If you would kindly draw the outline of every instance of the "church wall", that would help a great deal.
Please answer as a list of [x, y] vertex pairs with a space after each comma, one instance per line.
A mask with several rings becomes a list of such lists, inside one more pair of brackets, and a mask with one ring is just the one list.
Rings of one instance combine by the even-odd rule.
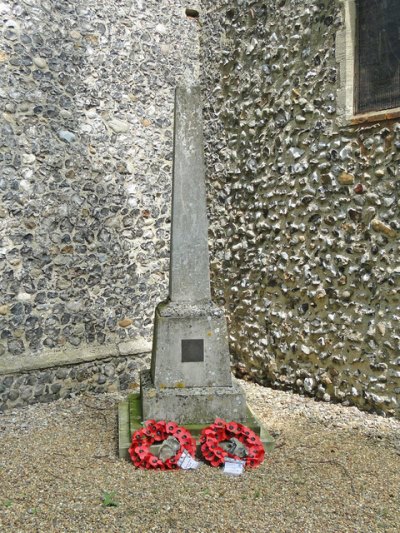
[[[0, 280], [0, 405], [14, 406], [44, 398], [58, 398], [74, 389], [60, 385], [55, 365], [91, 365], [90, 377], [78, 383], [103, 391], [110, 377], [98, 367], [107, 355], [116, 360], [114, 370], [107, 370], [112, 377], [120, 372], [126, 382], [126, 358], [133, 355], [128, 374], [132, 377], [138, 352], [150, 349], [154, 307], [167, 293], [169, 252], [169, 230], [174, 90], [178, 83], [194, 80], [198, 73], [198, 21], [185, 15], [186, 2], [161, 0], [73, 0], [66, 2], [51, 0], [12, 0], [0, 3]], [[96, 363], [81, 362], [81, 354], [91, 353]], [[39, 373], [39, 378], [27, 383], [29, 371]], [[18, 369], [26, 376], [18, 382]]]
[[343, 115], [343, 84], [339, 78], [337, 34], [344, 31], [344, 1], [274, 0], [267, 2], [255, 0], [207, 1], [203, 3], [202, 36], [202, 79], [204, 84], [209, 195], [211, 218], [212, 268], [215, 299], [225, 306], [229, 318], [231, 350], [238, 375], [280, 388], [289, 388], [325, 401], [339, 401], [382, 413], [400, 415], [400, 325], [399, 201], [400, 121], [393, 119], [350, 126]]

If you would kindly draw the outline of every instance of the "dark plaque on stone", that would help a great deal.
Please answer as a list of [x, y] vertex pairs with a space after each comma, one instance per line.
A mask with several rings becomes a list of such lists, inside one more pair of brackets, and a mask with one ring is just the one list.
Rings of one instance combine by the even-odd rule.
[[204, 343], [203, 339], [188, 339], [181, 341], [182, 349], [182, 362], [204, 362]]

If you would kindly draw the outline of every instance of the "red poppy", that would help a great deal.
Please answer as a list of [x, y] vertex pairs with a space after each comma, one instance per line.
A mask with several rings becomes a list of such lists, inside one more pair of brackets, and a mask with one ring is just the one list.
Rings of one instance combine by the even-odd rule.
[[157, 422], [154, 426], [154, 432], [158, 433], [159, 432], [166, 432], [166, 427], [165, 422]]
[[223, 419], [219, 418], [216, 418], [213, 425], [216, 427], [225, 428], [226, 423]]
[[166, 425], [166, 431], [171, 434], [177, 429], [178, 425], [174, 422], [167, 422]]
[[166, 428], [165, 423], [157, 423], [155, 427], [154, 436], [155, 440], [160, 441], [162, 441], [166, 439], [168, 435], [168, 433], [166, 430]]
[[169, 469], [171, 469], [176, 465], [170, 460], [172, 459], [167, 459], [165, 462], [165, 467]]
[[151, 455], [146, 459], [149, 464], [153, 466], [157, 466], [157, 464], [159, 460], [156, 456], [152, 455]]
[[254, 433], [246, 437], [246, 442], [251, 445], [257, 442], [258, 438], [257, 435], [255, 435]]
[[146, 457], [148, 454], [149, 453], [147, 447], [139, 446], [135, 448], [134, 451], [137, 456], [142, 459]]
[[178, 426], [173, 432], [172, 434], [177, 438], [181, 435], [184, 430], [185, 429]]
[[216, 429], [215, 427], [214, 433], [217, 439], [221, 441], [221, 440], [225, 440], [228, 438], [226, 429], [217, 427]]
[[226, 451], [221, 449], [222, 448], [218, 448], [214, 450], [214, 454], [219, 457], [224, 457], [228, 454], [227, 453]]
[[152, 431], [155, 431], [156, 425], [156, 421], [152, 419], [151, 419], [144, 421], [144, 426]]
[[237, 423], [233, 422], [229, 422], [226, 427], [227, 430], [231, 433], [235, 434], [239, 433], [239, 428]]
[[189, 442], [191, 436], [189, 432], [186, 430], [181, 431], [179, 434], [177, 430], [176, 429], [175, 434], [180, 442], [183, 443]]
[[181, 453], [179, 453], [179, 455], [174, 456], [168, 459], [168, 463], [171, 464], [177, 464], [178, 460], [179, 460]]

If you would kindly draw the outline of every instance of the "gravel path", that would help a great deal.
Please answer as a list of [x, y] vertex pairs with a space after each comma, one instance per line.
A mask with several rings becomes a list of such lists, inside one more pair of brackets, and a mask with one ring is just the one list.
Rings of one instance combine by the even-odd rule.
[[[218, 470], [203, 465], [198, 471], [151, 472], [135, 470], [131, 464], [116, 458], [116, 406], [122, 396], [118, 394], [91, 395], [10, 411], [0, 416], [0, 532], [27, 532], [186, 532], [254, 532], [398, 532], [400, 520], [400, 421], [370, 415], [351, 408], [321, 403], [286, 392], [276, 391], [243, 382], [249, 403], [277, 440], [277, 447], [262, 466], [237, 478], [228, 477]], [[104, 492], [113, 493], [116, 506], [103, 506]]]

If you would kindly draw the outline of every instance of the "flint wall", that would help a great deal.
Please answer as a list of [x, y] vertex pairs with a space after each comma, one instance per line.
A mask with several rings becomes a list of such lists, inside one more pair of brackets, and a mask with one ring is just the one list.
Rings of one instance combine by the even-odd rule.
[[[177, 84], [196, 79], [198, 72], [198, 22], [185, 15], [185, 1], [149, 0], [73, 0], [66, 2], [51, 0], [12, 0], [0, 3], [0, 166], [0, 404], [12, 406], [69, 394], [74, 387], [64, 383], [64, 373], [54, 370], [29, 381], [27, 375], [17, 382], [17, 372], [35, 372], [59, 361], [83, 364], [79, 357], [86, 352], [100, 356], [125, 357], [150, 348], [154, 307], [167, 293], [169, 250], [169, 231], [174, 91]], [[91, 362], [89, 386], [102, 390], [122, 364], [123, 383], [127, 383], [125, 359], [104, 373]], [[136, 374], [134, 363], [129, 369], [131, 381]], [[86, 378], [79, 381], [80, 390], [87, 382]]]
[[340, 84], [336, 45], [337, 33], [344, 29], [343, 2], [302, 0], [242, 1], [204, 2], [201, 50], [204, 88], [211, 227], [213, 285], [216, 299], [225, 305], [230, 322], [231, 348], [239, 375], [255, 377], [259, 382], [282, 388], [292, 388], [324, 400], [338, 400], [383, 413], [399, 414], [400, 390], [400, 327], [399, 198], [400, 124], [397, 119], [351, 126], [346, 125], [340, 110]]

